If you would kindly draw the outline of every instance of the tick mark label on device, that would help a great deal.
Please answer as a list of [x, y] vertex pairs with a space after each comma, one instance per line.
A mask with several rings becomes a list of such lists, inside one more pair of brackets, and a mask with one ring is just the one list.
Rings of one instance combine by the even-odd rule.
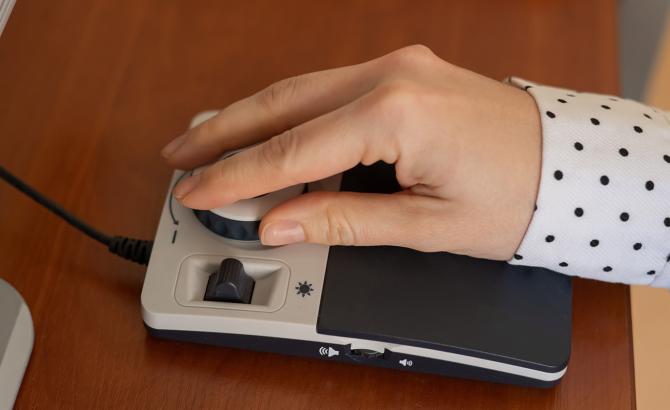
[[296, 294], [301, 296], [304, 298], [307, 294], [307, 296], [311, 296], [311, 292], [314, 291], [311, 284], [306, 281], [302, 282], [298, 282], [298, 284], [295, 288], [296, 292]]
[[170, 195], [168, 203], [169, 213], [170, 216], [172, 220], [173, 225], [179, 225], [179, 221], [176, 218], [174, 214], [173, 207], [173, 200], [174, 196], [172, 195]]
[[320, 347], [319, 349], [319, 353], [321, 356], [325, 356], [330, 357], [337, 356], [339, 355], [339, 351], [334, 349], [331, 347]]
[[413, 365], [413, 361], [411, 360], [405, 359], [401, 359], [403, 360], [399, 360], [399, 364], [403, 366], [404, 367], [412, 367]]

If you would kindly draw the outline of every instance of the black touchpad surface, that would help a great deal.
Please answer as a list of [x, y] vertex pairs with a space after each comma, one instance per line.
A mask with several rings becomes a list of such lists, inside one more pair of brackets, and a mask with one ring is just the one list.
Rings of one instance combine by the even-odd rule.
[[[318, 333], [374, 340], [447, 351], [550, 372], [562, 370], [569, 359], [571, 331], [571, 278], [543, 269], [511, 266], [503, 262], [488, 261], [444, 253], [424, 253], [397, 247], [331, 247], [329, 255], [317, 327]], [[369, 167], [358, 166], [343, 175], [341, 191], [388, 193], [399, 190], [391, 165], [376, 164]]]

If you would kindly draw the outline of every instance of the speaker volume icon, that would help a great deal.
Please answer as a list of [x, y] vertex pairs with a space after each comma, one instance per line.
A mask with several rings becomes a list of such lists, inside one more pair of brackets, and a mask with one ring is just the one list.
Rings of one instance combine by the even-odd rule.
[[320, 355], [330, 357], [337, 356], [339, 355], [339, 351], [334, 349], [331, 347], [325, 348], [327, 347], [320, 347], [319, 349], [319, 353]]
[[404, 359], [400, 360], [399, 359], [399, 364], [400, 364], [405, 367], [411, 367], [413, 364], [412, 360]]

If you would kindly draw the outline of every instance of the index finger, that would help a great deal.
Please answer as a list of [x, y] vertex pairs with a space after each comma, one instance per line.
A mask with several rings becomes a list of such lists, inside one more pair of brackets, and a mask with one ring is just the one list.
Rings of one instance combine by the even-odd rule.
[[196, 209], [213, 209], [243, 199], [274, 191], [300, 183], [313, 182], [347, 170], [360, 163], [370, 164], [382, 159], [393, 163], [398, 156], [393, 144], [378, 143], [377, 139], [386, 137], [386, 128], [390, 125], [368, 120], [367, 110], [358, 107], [369, 103], [363, 98], [353, 103], [287, 131], [261, 144], [214, 164], [198, 175], [183, 180], [175, 189], [175, 195], [185, 206]]

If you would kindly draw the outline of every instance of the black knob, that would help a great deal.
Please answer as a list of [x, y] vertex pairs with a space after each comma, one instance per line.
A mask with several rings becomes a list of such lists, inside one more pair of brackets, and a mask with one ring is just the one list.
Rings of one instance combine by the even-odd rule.
[[225, 218], [210, 211], [204, 210], [194, 210], [196, 217], [206, 228], [215, 233], [226, 238], [242, 241], [259, 241], [258, 230], [260, 224], [260, 220], [254, 221], [242, 221]]
[[238, 259], [228, 258], [223, 260], [218, 270], [212, 273], [209, 277], [205, 293], [204, 300], [208, 301], [229, 302], [250, 304], [253, 290], [255, 283], [254, 279], [245, 272], [243, 264]]

